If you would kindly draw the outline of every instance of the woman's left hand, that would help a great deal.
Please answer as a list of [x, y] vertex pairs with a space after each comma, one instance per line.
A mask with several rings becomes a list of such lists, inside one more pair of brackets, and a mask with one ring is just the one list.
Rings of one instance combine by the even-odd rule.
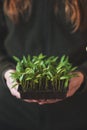
[[75, 94], [75, 93], [80, 87], [84, 80], [84, 75], [80, 72], [76, 72], [77, 76], [72, 78], [71, 79], [69, 85], [69, 87], [66, 97], [69, 97]]

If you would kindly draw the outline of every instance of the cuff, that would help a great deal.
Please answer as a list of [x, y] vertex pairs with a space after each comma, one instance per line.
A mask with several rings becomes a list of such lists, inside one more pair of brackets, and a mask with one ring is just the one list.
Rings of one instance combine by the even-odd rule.
[[6, 61], [0, 64], [0, 77], [3, 78], [4, 77], [4, 73], [8, 70], [11, 69], [15, 69], [15, 65], [12, 63], [7, 61], [6, 63]]

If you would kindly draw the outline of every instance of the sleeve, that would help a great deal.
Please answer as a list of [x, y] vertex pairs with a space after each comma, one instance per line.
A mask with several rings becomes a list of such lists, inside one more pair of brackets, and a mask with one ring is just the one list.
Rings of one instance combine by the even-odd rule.
[[3, 72], [10, 68], [15, 68], [15, 65], [13, 60], [8, 54], [5, 48], [4, 42], [7, 34], [8, 32], [7, 26], [6, 25], [4, 13], [3, 8], [3, 4], [4, 3], [0, 2], [0, 79], [3, 75]]
[[79, 66], [77, 70], [83, 73], [84, 77], [84, 81], [81, 86], [79, 90], [78, 91], [82, 92], [87, 91], [87, 62], [84, 62], [83, 64]]
[[[87, 91], [87, 39], [86, 41], [87, 37], [87, 29], [86, 31], [82, 33], [82, 36], [85, 42], [85, 45], [80, 53], [81, 56], [83, 53], [85, 54], [83, 55], [85, 55], [83, 59], [84, 59], [80, 65], [78, 67], [77, 71], [79, 71], [83, 73], [84, 77], [84, 81], [81, 86], [80, 89], [81, 92]], [[83, 52], [83, 51], [84, 51], [84, 52]]]

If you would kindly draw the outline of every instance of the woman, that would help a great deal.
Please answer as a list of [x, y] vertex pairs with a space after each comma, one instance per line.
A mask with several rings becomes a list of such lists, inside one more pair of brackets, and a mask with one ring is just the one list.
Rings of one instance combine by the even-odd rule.
[[[87, 106], [85, 106], [83, 101], [79, 102], [82, 97], [86, 97], [84, 90], [86, 89], [85, 80], [86, 82], [87, 66], [86, 60], [87, 58], [87, 51], [86, 53], [87, 45], [86, 41], [87, 33], [87, 16], [86, 12], [87, 8], [87, 1], [85, 0], [49, 0], [14, 0], [16, 1], [10, 0], [5, 0], [3, 3], [4, 12], [4, 16], [7, 24], [8, 30], [8, 34], [3, 44], [1, 42], [0, 51], [0, 64], [1, 86], [0, 91], [1, 95], [0, 100], [1, 103], [0, 114], [1, 115], [0, 120], [7, 124], [15, 126], [16, 128], [35, 129], [51, 130], [60, 128], [60, 130], [67, 129], [80, 128], [87, 127], [86, 123], [87, 118], [85, 116], [84, 111], [81, 115], [81, 113]], [[24, 55], [38, 55], [40, 52], [49, 56], [52, 55], [57, 55], [61, 57], [64, 54], [69, 56], [69, 59], [73, 66], [78, 66], [77, 73], [80, 76], [70, 79], [69, 89], [67, 93], [66, 99], [61, 101], [60, 103], [58, 99], [52, 100], [54, 99], [43, 101], [45, 100], [28, 100], [30, 103], [17, 99], [20, 98], [20, 94], [18, 93], [17, 89], [11, 88], [13, 83], [9, 73], [15, 71], [15, 65], [12, 56], [14, 55], [20, 58]], [[80, 108], [80, 104], [81, 102], [83, 107]], [[67, 105], [67, 102], [72, 103]], [[4, 109], [6, 105], [7, 110]], [[56, 114], [58, 116], [55, 118]], [[18, 98], [13, 97], [15, 96]]]

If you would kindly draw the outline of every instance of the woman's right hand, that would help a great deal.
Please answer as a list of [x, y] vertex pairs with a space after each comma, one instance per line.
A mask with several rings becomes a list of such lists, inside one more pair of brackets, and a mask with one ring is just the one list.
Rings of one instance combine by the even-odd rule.
[[[12, 69], [8, 70], [7, 70], [4, 75], [4, 77], [6, 81], [7, 86], [9, 89], [12, 95], [18, 98], [22, 98], [20, 96], [20, 93], [18, 91], [18, 85], [16, 82], [15, 83], [11, 77], [11, 73], [16, 71]], [[15, 84], [17, 84], [15, 87], [11, 87]]]

